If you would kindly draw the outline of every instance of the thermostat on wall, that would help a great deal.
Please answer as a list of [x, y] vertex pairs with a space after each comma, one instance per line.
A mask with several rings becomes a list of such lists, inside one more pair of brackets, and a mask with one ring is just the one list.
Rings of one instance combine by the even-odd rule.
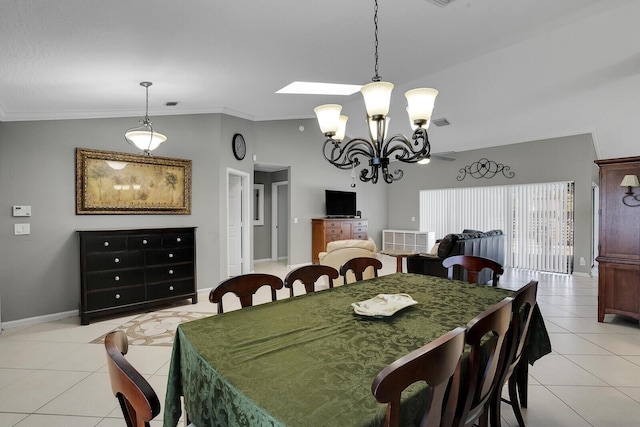
[[31, 215], [31, 206], [18, 206], [14, 205], [13, 208], [13, 216], [16, 217], [30, 217]]

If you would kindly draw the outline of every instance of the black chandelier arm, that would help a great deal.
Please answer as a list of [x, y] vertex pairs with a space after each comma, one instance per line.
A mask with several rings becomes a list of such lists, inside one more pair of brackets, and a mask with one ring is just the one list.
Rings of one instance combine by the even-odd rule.
[[352, 139], [345, 143], [328, 138], [323, 145], [323, 154], [326, 160], [335, 166], [340, 169], [349, 169], [360, 164], [360, 160], [356, 156], [362, 156], [366, 158], [376, 157], [374, 149], [369, 141], [359, 138]]
[[401, 134], [394, 135], [383, 144], [383, 151], [382, 156], [388, 158], [393, 154], [399, 151], [401, 152], [394, 157], [400, 161], [407, 163], [415, 163], [422, 159], [430, 157], [430, 145], [427, 133], [425, 129], [419, 128], [414, 132], [411, 142], [408, 138]]
[[631, 207], [639, 207], [640, 205], [640, 194], [628, 193], [626, 193], [622, 200], [624, 205]]

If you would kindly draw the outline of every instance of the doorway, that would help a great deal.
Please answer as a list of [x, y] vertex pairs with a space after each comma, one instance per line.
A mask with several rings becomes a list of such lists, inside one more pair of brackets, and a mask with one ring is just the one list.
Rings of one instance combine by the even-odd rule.
[[272, 182], [271, 200], [272, 212], [272, 240], [271, 257], [272, 261], [284, 260], [288, 260], [288, 235], [289, 213], [288, 203], [289, 197], [289, 190], [288, 181]]
[[227, 213], [226, 217], [227, 225], [227, 277], [232, 277], [250, 272], [250, 231], [251, 217], [249, 213], [250, 205], [250, 175], [246, 173], [228, 168], [227, 173]]

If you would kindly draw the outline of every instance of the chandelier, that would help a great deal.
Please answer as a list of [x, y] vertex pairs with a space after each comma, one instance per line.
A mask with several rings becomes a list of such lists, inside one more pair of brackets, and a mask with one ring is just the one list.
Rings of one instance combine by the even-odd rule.
[[374, 14], [375, 38], [375, 74], [371, 83], [364, 85], [361, 89], [366, 108], [369, 133], [369, 139], [354, 138], [343, 144], [348, 116], [341, 115], [342, 106], [337, 104], [327, 104], [319, 106], [314, 109], [321, 130], [327, 139], [323, 146], [324, 157], [332, 164], [340, 169], [351, 169], [360, 165], [360, 158], [368, 159], [369, 167], [361, 170], [360, 181], [377, 183], [381, 168], [383, 181], [391, 183], [402, 178], [404, 172], [399, 169], [389, 172], [390, 158], [406, 163], [428, 163], [430, 158], [430, 145], [427, 132], [438, 90], [430, 88], [421, 88], [409, 90], [405, 94], [408, 104], [407, 110], [413, 131], [411, 140], [399, 133], [386, 139], [389, 120], [388, 114], [393, 83], [382, 81], [378, 73], [378, 2], [375, 0]]
[[148, 116], [148, 102], [149, 98], [148, 93], [148, 89], [152, 84], [152, 82], [140, 82], [140, 86], [146, 87], [146, 107], [144, 119], [139, 120], [140, 126], [135, 127], [128, 129], [125, 133], [125, 138], [128, 143], [140, 150], [147, 156], [151, 156], [150, 150], [152, 151], [159, 147], [159, 145], [166, 141], [167, 137], [163, 134], [154, 131], [150, 120]]

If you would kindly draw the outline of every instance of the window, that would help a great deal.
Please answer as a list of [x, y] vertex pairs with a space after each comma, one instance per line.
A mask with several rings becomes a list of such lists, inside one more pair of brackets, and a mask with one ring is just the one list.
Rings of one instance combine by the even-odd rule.
[[449, 233], [460, 233], [464, 229], [488, 230], [501, 229], [506, 233], [506, 253], [505, 266], [526, 269], [563, 273], [571, 273], [573, 269], [573, 204], [574, 182], [557, 182], [537, 184], [434, 190], [424, 190], [420, 192], [420, 230], [425, 231], [435, 231], [437, 237], [442, 237]]

